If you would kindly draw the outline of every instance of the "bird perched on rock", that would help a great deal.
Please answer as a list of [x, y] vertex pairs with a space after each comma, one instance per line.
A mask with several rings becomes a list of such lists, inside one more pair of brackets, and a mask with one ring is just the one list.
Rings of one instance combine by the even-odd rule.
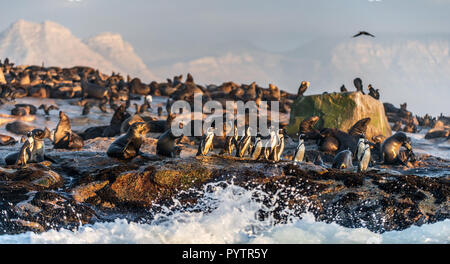
[[379, 91], [379, 89], [374, 89], [370, 83], [368, 86], [369, 91], [369, 95], [378, 100], [379, 100], [380, 96]]
[[340, 91], [343, 92], [348, 92], [348, 91], [345, 86], [344, 84], [340, 87]]
[[352, 38], [358, 37], [364, 35], [369, 36], [375, 38], [375, 36], [368, 32], [364, 31], [361, 31], [356, 34], [352, 36], [354, 37]]
[[357, 78], [355, 78], [353, 82], [355, 87], [357, 91], [358, 93], [358, 91], [362, 93], [363, 94], [365, 94], [363, 90], [363, 86], [362, 81], [359, 77]]

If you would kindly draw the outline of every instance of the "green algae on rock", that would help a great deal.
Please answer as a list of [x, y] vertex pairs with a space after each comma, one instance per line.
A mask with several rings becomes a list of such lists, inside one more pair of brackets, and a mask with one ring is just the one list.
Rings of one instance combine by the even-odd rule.
[[346, 132], [358, 121], [367, 117], [371, 118], [366, 134], [367, 138], [371, 138], [377, 135], [391, 136], [392, 132], [385, 114], [384, 107], [382, 103], [368, 95], [364, 95], [358, 92], [346, 92], [342, 93], [334, 93], [297, 97], [291, 108], [290, 121], [288, 128], [289, 135], [293, 135], [298, 132], [299, 125], [303, 120], [312, 116], [318, 116], [319, 120], [316, 126], [318, 129], [325, 128], [336, 128]]

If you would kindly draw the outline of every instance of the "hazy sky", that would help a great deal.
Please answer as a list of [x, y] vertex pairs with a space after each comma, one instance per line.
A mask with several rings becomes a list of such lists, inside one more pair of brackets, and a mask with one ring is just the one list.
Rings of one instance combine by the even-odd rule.
[[[202, 81], [219, 83], [236, 77], [234, 64], [229, 64], [230, 72], [225, 78], [221, 72], [228, 61], [246, 59], [242, 53], [255, 50], [286, 54], [314, 40], [321, 48], [316, 48], [315, 53], [322, 53], [325, 49], [318, 39], [325, 37], [349, 38], [360, 30], [367, 30], [378, 37], [373, 41], [374, 47], [397, 34], [413, 39], [423, 35], [442, 37], [448, 41], [438, 47], [445, 65], [450, 65], [448, 46], [450, 35], [450, 0], [316, 0], [312, 1], [296, 0], [228, 0], [224, 1], [206, 0], [11, 0], [1, 0], [3, 9], [0, 18], [0, 32], [16, 21], [22, 19], [39, 23], [46, 20], [54, 21], [68, 28], [76, 36], [83, 39], [105, 32], [120, 33], [126, 41], [132, 44], [136, 52], [148, 66], [150, 70], [159, 70], [163, 78], [186, 72], [189, 61], [194, 61], [194, 66], [212, 60], [212, 65], [216, 64], [217, 60], [198, 58], [213, 57], [225, 62], [217, 66], [218, 77]], [[448, 113], [449, 87], [448, 82], [450, 74], [443, 67], [440, 73], [434, 70], [426, 79], [420, 80], [420, 71], [410, 71], [400, 78], [388, 68], [385, 73], [374, 67], [370, 73], [356, 70], [343, 69], [344, 74], [327, 83], [323, 72], [317, 71], [320, 76], [307, 75], [298, 65], [292, 66], [284, 60], [283, 64], [278, 65], [276, 56], [266, 59], [261, 56], [266, 68], [262, 70], [255, 67], [260, 64], [251, 64], [247, 68], [237, 69], [240, 74], [237, 81], [249, 82], [256, 80], [264, 86], [273, 81], [283, 89], [293, 92], [297, 89], [298, 81], [322, 78], [325, 83], [310, 88], [318, 92], [328, 89], [337, 89], [344, 81], [351, 86], [351, 80], [358, 75], [362, 77], [367, 73], [367, 80], [385, 90], [389, 87], [389, 91], [383, 94], [392, 102], [398, 104], [405, 101], [411, 101], [411, 108], [422, 113], [436, 111]], [[426, 103], [417, 96], [425, 87], [433, 89]], [[433, 43], [423, 49], [426, 55], [435, 48]], [[392, 52], [388, 44], [383, 52]], [[204, 67], [211, 73], [209, 63]], [[431, 60], [429, 71], [435, 63]], [[171, 66], [180, 62], [180, 67]], [[408, 63], [405, 55], [401, 59]], [[414, 77], [408, 83], [408, 76]], [[257, 55], [253, 54], [253, 59], [258, 59]], [[418, 86], [417, 77], [422, 84]]]
[[8, 0], [0, 17], [0, 28], [5, 28], [14, 21], [22, 19], [38, 22], [45, 20], [51, 20], [70, 28], [74, 35], [84, 38], [105, 31], [118, 32], [142, 54], [147, 48], [160, 49], [164, 48], [177, 50], [198, 48], [207, 52], [203, 48], [219, 43], [228, 43], [232, 41], [240, 41], [249, 42], [272, 51], [283, 51], [297, 47], [304, 41], [317, 36], [338, 35], [350, 35], [362, 29], [379, 34], [390, 33], [449, 33], [450, 19], [450, 0], [384, 0], [380, 1], [358, 0], [316, 0], [312, 1], [296, 0], [273, 1], [265, 0], [229, 0], [225, 1], [203, 0], [168, 0], [22, 0]]

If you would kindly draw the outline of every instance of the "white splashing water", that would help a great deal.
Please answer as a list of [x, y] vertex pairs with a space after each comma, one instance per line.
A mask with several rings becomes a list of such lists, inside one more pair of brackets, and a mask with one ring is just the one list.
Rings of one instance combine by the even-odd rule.
[[210, 213], [200, 212], [179, 212], [169, 216], [161, 215], [164, 221], [157, 220], [149, 224], [132, 223], [122, 219], [117, 219], [113, 222], [86, 225], [74, 231], [65, 229], [59, 231], [53, 230], [39, 234], [30, 232], [18, 235], [6, 235], [0, 236], [0, 243], [160, 243], [257, 243], [261, 244], [268, 243], [401, 243], [450, 243], [450, 219], [440, 222], [419, 227], [415, 226], [402, 231], [386, 232], [382, 234], [374, 233], [364, 228], [346, 228], [333, 223], [316, 222], [312, 214], [305, 214], [300, 218], [293, 219], [292, 223], [273, 225], [271, 219], [263, 221], [256, 220], [255, 216], [258, 210], [265, 208], [263, 204], [255, 201], [252, 197], [253, 192], [233, 185], [222, 187], [215, 185], [214, 191], [206, 194], [201, 202], [212, 204], [217, 208]]

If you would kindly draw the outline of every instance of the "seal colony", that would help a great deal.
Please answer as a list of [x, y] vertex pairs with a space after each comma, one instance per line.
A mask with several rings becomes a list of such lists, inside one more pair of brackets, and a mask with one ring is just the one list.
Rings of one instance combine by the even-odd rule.
[[[253, 189], [258, 181], [270, 194], [282, 184], [301, 189], [301, 193], [316, 203], [315, 213], [318, 218], [333, 221], [339, 213], [352, 208], [356, 215], [337, 221], [344, 226], [359, 227], [363, 218], [367, 219], [366, 211], [357, 209], [352, 201], [360, 200], [359, 190], [375, 202], [386, 194], [392, 199], [377, 205], [381, 213], [388, 214], [390, 205], [405, 214], [406, 207], [417, 215], [404, 218], [396, 216], [387, 224], [393, 231], [415, 224], [440, 221], [449, 217], [447, 206], [449, 189], [447, 181], [414, 176], [416, 170], [448, 167], [450, 162], [429, 156], [416, 154], [406, 132], [398, 131], [388, 138], [383, 135], [366, 138], [366, 131], [371, 125], [371, 118], [363, 117], [345, 131], [333, 127], [317, 128], [322, 118], [313, 115], [300, 122], [295, 137], [290, 137], [286, 132], [286, 123], [269, 120], [267, 136], [259, 127], [255, 132], [249, 124], [250, 117], [258, 112], [247, 111], [241, 124], [236, 119], [224, 124], [226, 135], [215, 135], [219, 127], [216, 123], [205, 128], [201, 136], [190, 136], [186, 128], [195, 129], [191, 124], [206, 124], [207, 114], [199, 119], [177, 125], [184, 133], [178, 134], [173, 131], [176, 118], [187, 114], [181, 111], [172, 114], [170, 106], [180, 98], [193, 105], [195, 95], [200, 95], [203, 103], [207, 100], [257, 102], [258, 110], [262, 101], [279, 101], [281, 113], [289, 113], [292, 102], [312, 89], [308, 81], [300, 81], [297, 95], [286, 93], [271, 83], [268, 88], [262, 88], [255, 83], [239, 85], [233, 82], [204, 86], [196, 84], [192, 75], [188, 73], [184, 83], [182, 74], [164, 82], [145, 84], [137, 78], [124, 78], [116, 72], [109, 76], [89, 67], [64, 68], [31, 66], [27, 67], [16, 67], [7, 60], [0, 67], [5, 78], [0, 95], [3, 104], [15, 104], [11, 114], [15, 121], [5, 124], [7, 131], [17, 135], [24, 135], [23, 143], [3, 134], [0, 140], [10, 151], [3, 161], [6, 166], [0, 170], [0, 193], [14, 204], [11, 208], [0, 202], [0, 209], [8, 211], [17, 218], [37, 223], [34, 227], [19, 221], [0, 219], [0, 226], [12, 232], [43, 231], [47, 228], [40, 219], [48, 219], [48, 215], [65, 215], [67, 222], [51, 217], [56, 226], [76, 225], [104, 219], [95, 211], [120, 213], [141, 210], [147, 212], [159, 203], [166, 204], [182, 190], [188, 192], [189, 188], [199, 188], [202, 184], [236, 177], [238, 183]], [[109, 124], [89, 127], [83, 131], [72, 130], [70, 118], [61, 105], [42, 105], [16, 104], [15, 100], [24, 96], [69, 99], [79, 110], [79, 117], [89, 116], [92, 106], [111, 116]], [[52, 110], [59, 110], [59, 122], [55, 128], [34, 127], [20, 120], [37, 115], [47, 116]], [[450, 118], [442, 116], [438, 118], [424, 117], [416, 127], [433, 126], [435, 135], [443, 135], [448, 138], [448, 133], [435, 131], [447, 131]], [[393, 120], [409, 122], [414, 119], [404, 104], [399, 110], [385, 103], [386, 114]], [[63, 213], [57, 208], [42, 206], [57, 200], [61, 208], [72, 208], [82, 216], [79, 220], [68, 211]], [[157, 96], [167, 96], [167, 105], [156, 107], [153, 99]], [[364, 93], [362, 79], [355, 78], [356, 93]], [[384, 231], [375, 218], [368, 224], [373, 230]], [[379, 100], [379, 90], [369, 85], [369, 95]], [[295, 202], [299, 213], [307, 210], [302, 202], [291, 197]], [[196, 200], [194, 193], [185, 197], [186, 204]], [[20, 82], [24, 75], [31, 76], [32, 83]], [[421, 209], [427, 199], [435, 199], [435, 203], [427, 204], [427, 209]], [[85, 150], [94, 144], [100, 147], [95, 152]], [[56, 188], [62, 188], [64, 196], [50, 191]], [[366, 195], [367, 184], [376, 191]], [[22, 208], [23, 204], [35, 209], [35, 213]], [[411, 204], [403, 205], [401, 199], [411, 199]], [[144, 99], [142, 104], [133, 104], [131, 100]], [[316, 194], [323, 195], [327, 201], [322, 203]], [[344, 207], [334, 204], [333, 199], [341, 201]], [[276, 215], [277, 221], [283, 221], [283, 216]], [[402, 184], [410, 189], [396, 188]], [[404, 192], [402, 198], [395, 192]], [[329, 187], [323, 180], [332, 182]], [[344, 87], [341, 92], [350, 92]]]

